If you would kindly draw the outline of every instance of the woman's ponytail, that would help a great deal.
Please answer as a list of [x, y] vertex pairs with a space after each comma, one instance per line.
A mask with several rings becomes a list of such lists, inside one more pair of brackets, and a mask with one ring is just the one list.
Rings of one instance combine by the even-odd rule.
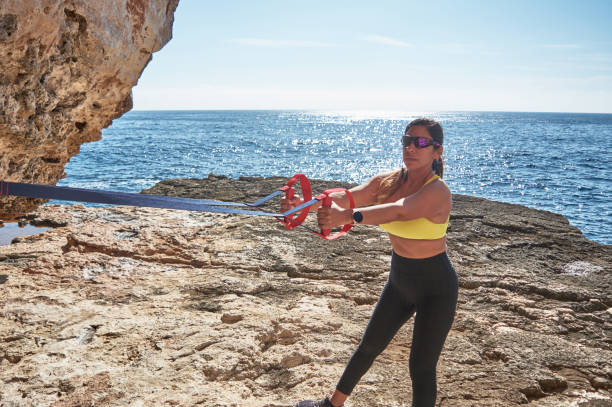
[[444, 165], [442, 157], [438, 159], [433, 161], [432, 165], [432, 169], [436, 175], [437, 175], [441, 178], [443, 177], [444, 167]]

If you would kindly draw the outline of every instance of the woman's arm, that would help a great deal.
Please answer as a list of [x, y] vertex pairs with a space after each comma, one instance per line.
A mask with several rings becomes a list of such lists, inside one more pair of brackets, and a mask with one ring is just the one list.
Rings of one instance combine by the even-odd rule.
[[[367, 224], [376, 225], [395, 221], [408, 220], [423, 217], [431, 219], [442, 218], [446, 219], [450, 213], [451, 199], [450, 191], [444, 182], [435, 182], [409, 196], [390, 203], [364, 207], [356, 206], [363, 215], [363, 220], [360, 224]], [[353, 222], [353, 210], [334, 205], [329, 208], [321, 208], [318, 213], [319, 226], [323, 229], [329, 229], [341, 225]]]

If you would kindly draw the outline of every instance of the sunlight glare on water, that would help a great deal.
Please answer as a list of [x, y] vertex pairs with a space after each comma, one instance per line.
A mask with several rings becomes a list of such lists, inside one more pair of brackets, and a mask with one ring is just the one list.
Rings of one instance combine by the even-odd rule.
[[84, 144], [79, 155], [72, 158], [66, 169], [67, 177], [57, 185], [136, 192], [169, 178], [203, 178], [212, 173], [230, 176], [290, 176], [301, 171], [309, 177], [359, 183], [378, 173], [400, 168], [401, 160], [401, 137], [408, 122], [417, 117], [429, 117], [440, 121], [445, 131], [445, 179], [452, 191], [553, 211], [565, 215], [589, 237], [603, 243], [612, 243], [611, 186], [609, 164], [612, 160], [612, 114], [600, 114], [470, 112], [350, 112], [279, 111], [133, 111], [114, 121], [113, 125], [103, 131], [103, 138], [100, 142]]

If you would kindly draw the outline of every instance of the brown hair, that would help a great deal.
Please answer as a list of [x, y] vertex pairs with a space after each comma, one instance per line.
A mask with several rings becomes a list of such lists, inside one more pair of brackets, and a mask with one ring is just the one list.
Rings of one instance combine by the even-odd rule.
[[[399, 188], [408, 178], [408, 173], [402, 164], [402, 169], [400, 169], [384, 175], [379, 185], [379, 189], [376, 201], [377, 203], [381, 203], [396, 192]], [[425, 127], [432, 138], [441, 145], [443, 145], [444, 137], [443, 130], [440, 124], [435, 120], [423, 118], [419, 118], [412, 121], [408, 124], [405, 130], [406, 135], [412, 126], [421, 126]], [[444, 165], [442, 157], [437, 160], [434, 160], [432, 164], [432, 170], [441, 178], [443, 177]]]

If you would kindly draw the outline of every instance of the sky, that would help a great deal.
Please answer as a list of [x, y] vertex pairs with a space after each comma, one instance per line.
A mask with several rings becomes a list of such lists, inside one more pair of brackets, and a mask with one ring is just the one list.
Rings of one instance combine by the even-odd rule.
[[311, 0], [307, 2], [266, 0], [236, 0], [218, 1], [180, 0], [175, 16], [172, 40], [155, 54], [133, 90], [134, 110], [267, 109], [281, 109], [393, 111], [443, 111], [454, 110], [612, 113], [612, 0], [581, 0], [411, 1]]

